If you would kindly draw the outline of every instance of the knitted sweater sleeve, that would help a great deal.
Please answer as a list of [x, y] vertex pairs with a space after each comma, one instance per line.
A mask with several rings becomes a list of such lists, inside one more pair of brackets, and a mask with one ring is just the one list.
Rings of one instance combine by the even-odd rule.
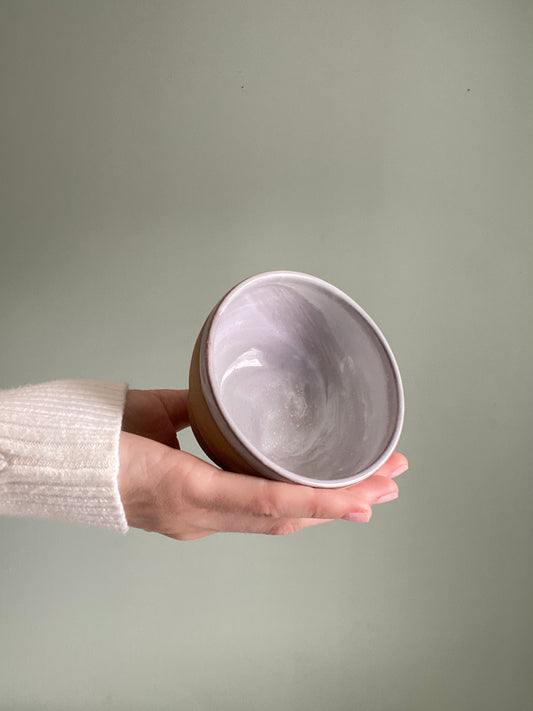
[[23, 515], [92, 524], [126, 532], [128, 528], [118, 488], [118, 449], [123, 410], [127, 386], [122, 384], [88, 380], [63, 380], [0, 391], [0, 514]]

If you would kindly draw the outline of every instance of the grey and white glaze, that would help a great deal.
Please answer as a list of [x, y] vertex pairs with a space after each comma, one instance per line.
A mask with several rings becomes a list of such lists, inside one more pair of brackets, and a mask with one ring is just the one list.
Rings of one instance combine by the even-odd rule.
[[263, 275], [240, 284], [220, 305], [210, 327], [207, 365], [213, 398], [241, 451], [284, 477], [339, 483], [367, 471], [381, 459], [398, 435], [403, 405], [397, 367], [382, 336], [366, 314], [341, 292], [316, 278], [291, 272], [280, 272]]

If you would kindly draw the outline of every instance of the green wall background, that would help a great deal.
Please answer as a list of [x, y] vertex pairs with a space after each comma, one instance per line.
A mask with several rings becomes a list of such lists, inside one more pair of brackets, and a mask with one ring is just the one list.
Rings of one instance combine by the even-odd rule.
[[[400, 448], [411, 459], [397, 502], [377, 508], [369, 526], [337, 522], [280, 538], [223, 535], [187, 544], [132, 530], [127, 536], [65, 523], [3, 518], [0, 522], [0, 706], [1, 710], [185, 709], [212, 710], [519, 711], [529, 708], [533, 692], [532, 318], [533, 288], [533, 4], [528, 1], [356, 1], [33, 2], [0, 0], [0, 388], [72, 376], [127, 381], [133, 387], [185, 387], [194, 338], [210, 308], [229, 287], [250, 274], [281, 268], [310, 272], [332, 282], [355, 298], [378, 321], [400, 362], [406, 390], [407, 418]], [[198, 454], [190, 431], [182, 439], [183, 446]]]

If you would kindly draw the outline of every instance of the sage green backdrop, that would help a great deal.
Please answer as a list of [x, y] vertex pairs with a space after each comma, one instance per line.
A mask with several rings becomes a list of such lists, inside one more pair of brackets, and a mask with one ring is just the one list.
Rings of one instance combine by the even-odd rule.
[[[406, 388], [407, 416], [400, 448], [411, 461], [397, 502], [376, 508], [369, 526], [337, 522], [280, 538], [226, 534], [187, 544], [133, 530], [127, 536], [65, 523], [3, 518], [0, 522], [0, 709], [123, 710], [490, 711], [529, 709], [533, 693], [532, 315], [533, 291], [533, 4], [529, 1], [340, 1], [34, 2], [1, 0], [0, 5], [0, 364], [0, 388], [72, 376], [127, 381], [133, 387], [185, 387], [192, 345], [208, 311], [226, 290], [248, 275], [278, 268], [309, 272], [332, 282], [355, 298], [380, 324], [398, 358]], [[199, 454], [189, 431], [182, 445]]]

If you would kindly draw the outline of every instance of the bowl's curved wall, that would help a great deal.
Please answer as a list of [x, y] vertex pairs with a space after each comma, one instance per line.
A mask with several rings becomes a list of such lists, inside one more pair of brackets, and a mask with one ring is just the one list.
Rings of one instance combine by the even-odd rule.
[[402, 406], [399, 379], [392, 355], [382, 336], [367, 315], [348, 297], [327, 283], [308, 275], [289, 272], [279, 272], [256, 276], [239, 285], [222, 300], [211, 320], [205, 347], [207, 382], [218, 416], [236, 437], [243, 453], [259, 460], [262, 465], [290, 478], [294, 475], [315, 480], [340, 481], [365, 472], [377, 462], [399, 432]]

